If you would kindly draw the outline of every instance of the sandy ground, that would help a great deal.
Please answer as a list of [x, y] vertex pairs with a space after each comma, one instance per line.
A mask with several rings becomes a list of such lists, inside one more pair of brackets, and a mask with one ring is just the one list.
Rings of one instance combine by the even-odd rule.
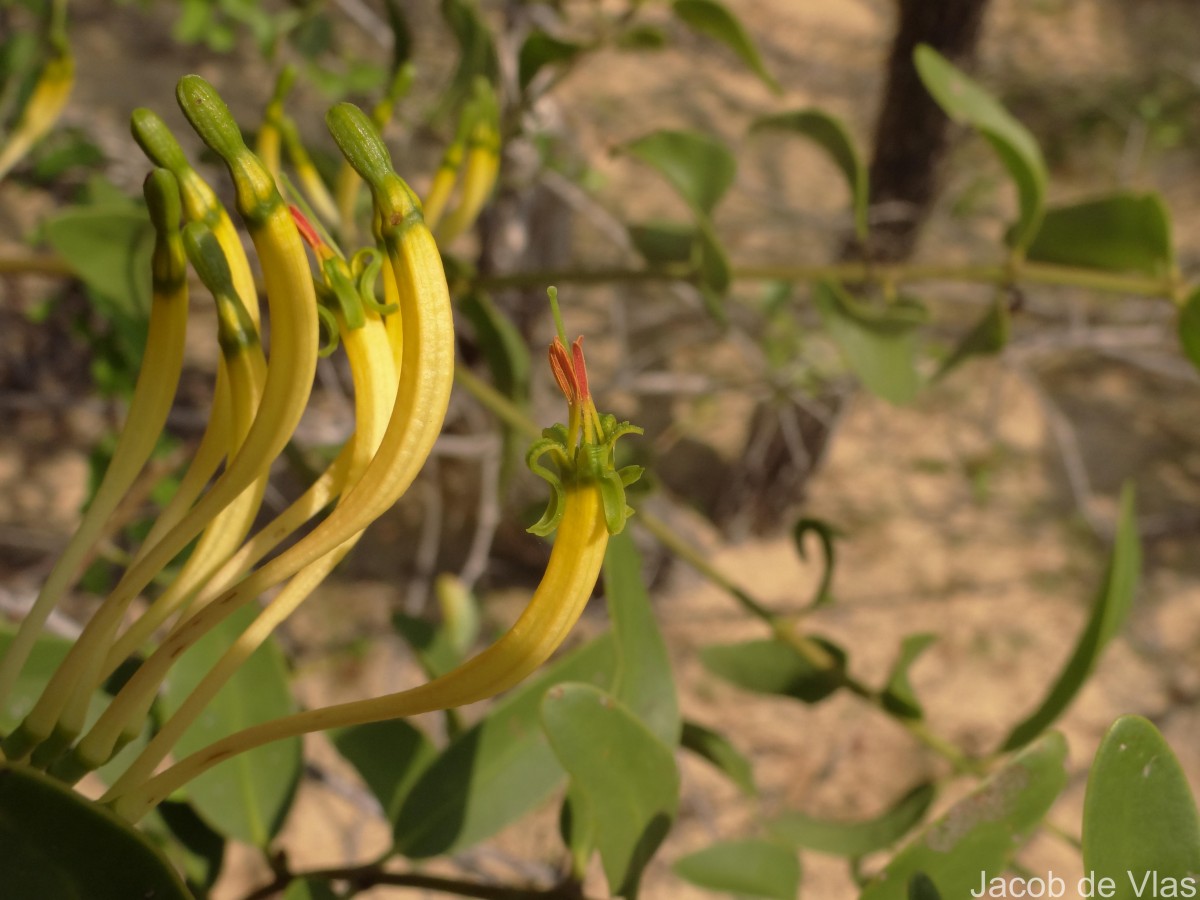
[[[1158, 304], [1031, 290], [1013, 348], [1000, 360], [972, 364], [904, 410], [857, 393], [846, 404], [801, 509], [842, 530], [833, 604], [811, 617], [811, 628], [849, 648], [853, 674], [871, 684], [884, 678], [900, 638], [923, 630], [939, 636], [911, 673], [933, 730], [975, 753], [989, 749], [1036, 703], [1069, 654], [1100, 576], [1121, 482], [1134, 479], [1148, 560], [1133, 616], [1060, 726], [1070, 744], [1071, 782], [1049, 818], [1077, 835], [1087, 766], [1104, 729], [1122, 712], [1153, 718], [1172, 743], [1195, 788], [1200, 784], [1200, 556], [1194, 551], [1200, 501], [1200, 386], [1173, 346], [1170, 316]], [[742, 136], [749, 114], [816, 104], [845, 117], [860, 139], [868, 134], [890, 27], [890, 5], [882, 0], [741, 0], [735, 3], [788, 92], [777, 101], [724, 57], [709, 60], [686, 35], [680, 48], [642, 57], [601, 55], [567, 82], [558, 110], [601, 189], [599, 202], [579, 214], [576, 245], [589, 261], [618, 258], [603, 210], [626, 209], [636, 218], [674, 209], [643, 170], [607, 152], [653, 126], [704, 127], [737, 144], [743, 167], [717, 222], [736, 259], [829, 259], [845, 221], [843, 190], [821, 158], [800, 144], [750, 143]], [[695, 650], [714, 639], [762, 636], [721, 591], [676, 564], [654, 593], [687, 716], [726, 732], [753, 761], [762, 796], [752, 803], [701, 763], [684, 757], [681, 816], [645, 881], [648, 900], [712, 896], [685, 886], [669, 872], [669, 862], [716, 839], [751, 835], [760, 817], [789, 808], [845, 820], [873, 815], [922, 778], [946, 775], [946, 767], [894, 724], [848, 696], [812, 706], [745, 696], [702, 671]], [[1062, 199], [1117, 185], [1163, 190], [1176, 218], [1179, 259], [1192, 274], [1200, 257], [1200, 161], [1194, 146], [1155, 144], [1159, 120], [1122, 114], [1121, 93], [1176, 71], [1195, 79], [1195, 32], [1172, 25], [1186, 4], [1162, 2], [1127, 11], [1119, 3], [995, 0], [981, 53], [980, 78], [1002, 84], [1055, 155], [1052, 196]], [[6, 597], [28, 594], [68, 532], [85, 491], [87, 449], [114, 418], [99, 401], [76, 402], [62, 365], [31, 365], [56, 349], [23, 332], [8, 331], [6, 353], [37, 375], [2, 387], [8, 424], [0, 438], [0, 520]], [[631, 291], [582, 293], [580, 317], [611, 337], [597, 342], [597, 377], [623, 413], [656, 403], [626, 371], [708, 380], [699, 396], [682, 392], [668, 406], [684, 430], [711, 442], [727, 462], [743, 447], [754, 379], [769, 371], [755, 346], [722, 338], [683, 298]], [[139, 78], [127, 75], [127, 29], [106, 28], [104, 15], [81, 3], [79, 34], [92, 70], [112, 77], [82, 79], [66, 121], [88, 125], [116, 158], [115, 177], [141, 180], [121, 124], [133, 104], [170, 110], [170, 84], [188, 68], [220, 79], [230, 72], [195, 50], [180, 55], [161, 36], [144, 40]], [[335, 775], [333, 785], [305, 782], [280, 843], [295, 863], [314, 867], [366, 860], [386, 846], [387, 827], [369, 814], [352, 779], [320, 738], [314, 738], [312, 757]], [[287, 631], [305, 662], [358, 636], [386, 631], [387, 610], [405, 604], [406, 588], [380, 556], [381, 537], [359, 566], [328, 586]], [[1012, 202], [985, 147], [967, 140], [955, 153], [945, 195], [920, 251], [931, 260], [987, 255]], [[818, 576], [782, 534], [732, 539], [682, 507], [659, 501], [656, 508], [746, 589], [781, 610], [802, 606]], [[459, 860], [463, 871], [548, 882], [560, 858], [551, 808]], [[387, 637], [356, 663], [301, 668], [300, 691], [308, 703], [393, 689], [415, 677], [405, 652]], [[803, 896], [835, 900], [856, 895], [844, 862], [806, 853]], [[1077, 873], [1079, 855], [1055, 837], [1037, 837], [1020, 855], [1030, 872]], [[0, 189], [4, 241], [27, 231], [47, 207], [7, 185]], [[252, 853], [234, 849], [214, 898], [234, 900], [265, 875]], [[939, 311], [961, 322], [988, 298], [981, 292], [947, 287], [929, 297]], [[27, 281], [0, 284], [0, 315], [15, 316], [43, 287]], [[267, 85], [249, 77], [235, 101], [250, 115], [266, 96]], [[660, 354], [633, 360], [631, 351], [657, 328], [663, 332]], [[1098, 129], [1087, 116], [1106, 103], [1108, 117]], [[820, 360], [834, 357], [815, 339], [805, 346]], [[960, 780], [947, 786], [942, 805], [967, 788]], [[421, 896], [382, 887], [363, 896]], [[598, 631], [603, 618], [590, 612], [581, 630]], [[336, 623], [321, 599], [340, 597]], [[603, 894], [598, 870], [587, 889]]]

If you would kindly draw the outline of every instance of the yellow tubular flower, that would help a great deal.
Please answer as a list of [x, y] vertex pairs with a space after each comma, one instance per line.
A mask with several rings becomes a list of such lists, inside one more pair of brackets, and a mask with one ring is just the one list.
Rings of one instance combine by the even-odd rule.
[[0, 707], [4, 707], [9, 693], [47, 617], [79, 575], [84, 560], [101, 533], [106, 522], [129, 489], [149, 457], [164, 426], [175, 395], [182, 365], [188, 306], [185, 256], [179, 233], [180, 200], [174, 176], [159, 168], [146, 180], [145, 193], [156, 232], [156, 243], [153, 253], [153, 290], [145, 355], [138, 376], [126, 421], [103, 479], [78, 528], [52, 570], [30, 612], [23, 621], [0, 666]]
[[281, 156], [282, 138], [280, 125], [283, 115], [283, 104], [295, 84], [296, 70], [289, 65], [284, 67], [277, 78], [273, 94], [264, 112], [263, 121], [256, 137], [255, 152], [267, 170], [278, 184], [281, 170]]
[[[49, 737], [73, 685], [91, 683], [102, 665], [106, 647], [130, 602], [153, 578], [219, 511], [235, 499], [277, 456], [290, 437], [306, 404], [316, 366], [318, 331], [315, 294], [308, 263], [299, 234], [268, 172], [246, 146], [227, 108], [210, 84], [195, 75], [182, 78], [177, 91], [181, 107], [202, 138], [227, 164], [236, 186], [239, 211], [247, 224], [261, 262], [271, 315], [272, 347], [260, 411], [240, 451], [213, 486], [164, 538], [129, 571], [90, 622], [46, 687], [31, 713], [9, 740], [34, 745]], [[79, 723], [65, 723], [43, 758], [51, 757], [77, 736]]]
[[[183, 231], [183, 242], [188, 258], [217, 303], [220, 348], [229, 372], [233, 407], [233, 444], [230, 448], [231, 457], [251, 429], [261, 397], [266, 365], [257, 331], [234, 291], [227, 263], [216, 239], [204, 223], [192, 222]], [[224, 560], [249, 529], [265, 488], [265, 473], [212, 521], [181, 571], [164, 596], [174, 603], [180, 602], [210, 575], [213, 569]], [[78, 682], [61, 715], [60, 728], [78, 733], [93, 693], [108, 673], [104, 665], [89, 668], [90, 682]], [[76, 752], [72, 761], [66, 764], [70, 780], [106, 762], [108, 757], [93, 760]], [[79, 759], [86, 763], [83, 769], [73, 768]]]
[[457, 181], [464, 157], [464, 143], [457, 139], [446, 148], [423, 204], [425, 220], [431, 230], [438, 229], [444, 212]]
[[[159, 763], [226, 682], [282, 621], [286, 619], [357, 543], [362, 531], [296, 574], [242, 634], [162, 727], [147, 747], [111, 787], [108, 797], [115, 797], [149, 777]], [[351, 440], [354, 450], [348, 481], [355, 482], [373, 456], [384, 433], [396, 389], [387, 337], [382, 321], [370, 311], [362, 328], [349, 329], [342, 321], [341, 334], [351, 367], [356, 393], [356, 431]], [[79, 744], [79, 751], [92, 767], [103, 763], [112, 747], [103, 746], [89, 756], [91, 735]], [[168, 637], [157, 652], [169, 660], [186, 635], [182, 628]], [[133, 716], [128, 723], [120, 741], [131, 739], [141, 725], [142, 716]], [[97, 722], [97, 734], [104, 730]], [[101, 733], [96, 742], [106, 739]]]
[[0, 149], [0, 180], [17, 164], [29, 149], [50, 130], [58, 119], [69, 98], [74, 82], [74, 61], [65, 40], [52, 40], [52, 54], [43, 67], [36, 84], [17, 122], [4, 145]]
[[[256, 329], [234, 289], [227, 260], [212, 231], [203, 222], [193, 222], [187, 228], [189, 257], [218, 304], [222, 346], [231, 346], [232, 352], [222, 352], [222, 360], [231, 380], [232, 423], [229, 429], [227, 450], [230, 459], [238, 452], [250, 430], [262, 394], [266, 365]], [[112, 646], [98, 675], [100, 683], [138, 648], [170, 615], [184, 606], [208, 583], [239, 547], [252, 526], [269, 479], [269, 469], [264, 469], [258, 478], [208, 524], [186, 562], [171, 584]]]
[[475, 127], [468, 145], [459, 203], [434, 231], [440, 242], [448, 243], [472, 226], [492, 193], [496, 183], [500, 165], [500, 146], [499, 135], [491, 122], [481, 121]]
[[[159, 685], [172, 664], [197, 639], [236, 607], [227, 606], [206, 612], [214, 595], [208, 590], [198, 600], [191, 616], [178, 624], [150, 657], [146, 659], [77, 748], [76, 759], [89, 769], [104, 763], [114, 750], [137, 735]], [[378, 315], [367, 309], [358, 328], [349, 328], [343, 319], [340, 330], [347, 349], [355, 386], [356, 430], [341, 455], [348, 460], [342, 480], [353, 485], [376, 453], [393, 407], [397, 386], [385, 329]], [[301, 570], [255, 624], [257, 630], [272, 616], [276, 617], [257, 639], [260, 643], [276, 622], [281, 621], [312, 591], [355, 544], [357, 535]], [[155, 749], [140, 757], [144, 761], [161, 748], [163, 755], [186, 726], [188, 716], [202, 708], [207, 699], [193, 701], [168, 737], [156, 742]], [[300, 219], [306, 239], [317, 247], [326, 267], [332, 262], [345, 266], [319, 239], [309, 225]], [[196, 691], [216, 691], [245, 655], [221, 669], [225, 674], [210, 674]], [[239, 553], [217, 577], [219, 583], [249, 566]], [[278, 519], [259, 532], [276, 541], [287, 535]], [[241, 638], [236, 646], [252, 653], [254, 638]], [[152, 770], [157, 761], [145, 763]], [[347, 302], [358, 302], [355, 296]]]
[[[579, 424], [574, 438], [560, 426], [546, 431], [547, 436], [535, 444], [530, 453], [531, 464], [554, 485], [554, 495], [546, 515], [535, 529], [541, 532], [557, 527], [558, 532], [543, 579], [517, 622], [498, 641], [454, 670], [421, 686], [393, 694], [302, 712], [248, 728], [211, 744], [123, 794], [112, 793], [106, 798], [117, 812], [133, 822], [183, 784], [230, 757], [269, 742], [310, 732], [414, 715], [476, 702], [513, 687], [544, 663], [564, 639], [584, 609], [600, 573], [609, 534], [620, 531], [630, 511], [625, 507], [623, 487], [641, 475], [637, 467], [615, 470], [612, 445], [621, 435], [641, 430], [597, 414], [588, 389], [581, 345], [577, 340], [572, 358], [558, 340], [551, 348], [551, 364], [570, 405], [569, 422]], [[560, 478], [537, 465], [537, 459], [549, 451], [559, 466]]]
[[146, 709], [171, 663], [184, 649], [245, 603], [334, 550], [389, 509], [411, 484], [429, 454], [440, 431], [449, 400], [454, 368], [454, 331], [449, 295], [438, 249], [421, 218], [419, 203], [406, 184], [393, 172], [385, 147], [364, 113], [348, 103], [330, 112], [331, 129], [343, 151], [372, 188], [380, 218], [380, 233], [388, 250], [403, 322], [403, 362], [391, 415], [378, 449], [363, 474], [324, 521], [308, 535], [204, 607], [173, 632], [171, 653], [157, 652], [141, 665], [105, 711], [111, 723], [133, 723], [138, 710]]
[[295, 171], [297, 178], [306, 198], [320, 218], [328, 222], [337, 222], [338, 212], [336, 202], [320, 175], [300, 137], [294, 120], [282, 113], [277, 124], [282, 136], [284, 148]]

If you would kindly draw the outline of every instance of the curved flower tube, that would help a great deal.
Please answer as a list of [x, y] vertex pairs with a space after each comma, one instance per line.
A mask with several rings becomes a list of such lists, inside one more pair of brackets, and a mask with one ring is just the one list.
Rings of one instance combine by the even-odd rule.
[[581, 340], [576, 341], [570, 356], [558, 338], [550, 349], [551, 366], [569, 404], [569, 426], [547, 429], [546, 440], [535, 443], [531, 457], [549, 452], [559, 468], [556, 474], [543, 467], [541, 472], [555, 487], [549, 517], [535, 529], [542, 532], [557, 527], [557, 535], [543, 579], [520, 617], [499, 640], [471, 659], [437, 679], [405, 691], [299, 713], [248, 728], [213, 743], [125, 792], [114, 789], [102, 799], [133, 822], [180, 786], [232, 756], [270, 742], [305, 733], [407, 716], [474, 703], [513, 687], [542, 665], [563, 641], [583, 611], [599, 576], [610, 533], [620, 531], [629, 512], [621, 489], [619, 515], [614, 514], [607, 485], [614, 478], [619, 486], [636, 480], [641, 469], [616, 470], [613, 457], [615, 440], [625, 433], [640, 433], [640, 428], [598, 414], [589, 392]]
[[147, 179], [144, 190], [157, 237], [153, 254], [152, 298], [145, 357], [136, 382], [126, 421], [104, 477], [78, 528], [51, 571], [0, 664], [0, 707], [4, 706], [46, 619], [79, 575], [85, 558], [94, 546], [106, 522], [126, 494], [150, 456], [168, 416], [181, 373], [188, 312], [188, 294], [185, 257], [179, 231], [180, 197], [175, 178], [168, 172], [158, 168]]
[[57, 723], [75, 687], [95, 684], [105, 656], [100, 650], [110, 641], [129, 604], [153, 578], [217, 513], [235, 499], [281, 451], [294, 430], [306, 405], [316, 367], [317, 335], [316, 300], [307, 258], [298, 231], [268, 172], [246, 146], [227, 107], [210, 85], [198, 76], [184, 76], [177, 91], [181, 107], [204, 141], [224, 160], [234, 180], [239, 211], [247, 224], [262, 265], [272, 323], [272, 350], [260, 410], [241, 449], [209, 491], [155, 547], [126, 572], [54, 674], [31, 712], [5, 743], [5, 751], [35, 747], [57, 730], [58, 734], [42, 756], [52, 758], [77, 737], [83, 720]]
[[50, 53], [17, 122], [0, 149], [0, 180], [4, 177], [55, 124], [68, 100], [74, 85], [74, 60], [65, 36], [65, 3], [55, 2], [52, 7], [49, 35]]

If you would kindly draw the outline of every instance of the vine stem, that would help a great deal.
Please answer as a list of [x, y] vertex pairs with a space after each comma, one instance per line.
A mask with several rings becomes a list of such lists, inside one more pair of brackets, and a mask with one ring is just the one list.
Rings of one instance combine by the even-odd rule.
[[[937, 281], [988, 284], [1003, 286], [1023, 283], [1062, 287], [1074, 287], [1108, 293], [1131, 294], [1172, 299], [1176, 302], [1186, 294], [1186, 286], [1175, 273], [1164, 278], [1108, 272], [1079, 267], [1014, 260], [1001, 264], [942, 265], [918, 263], [885, 265], [854, 262], [819, 265], [777, 265], [769, 264], [733, 266], [731, 273], [732, 280], [805, 282], [825, 279], [886, 284], [898, 284]], [[645, 268], [620, 267], [589, 269], [533, 270], [479, 278], [472, 283], [477, 288], [494, 290], [557, 284], [590, 284], [696, 280], [698, 274], [688, 265]], [[69, 277], [75, 274], [66, 259], [52, 253], [0, 252], [0, 274], [28, 274]]]
[[[735, 265], [731, 270], [732, 280], [805, 282], [827, 279], [840, 281], [897, 284], [936, 281], [989, 284], [1000, 286], [1022, 283], [1081, 288], [1110, 293], [1133, 294], [1174, 299], [1181, 294], [1177, 277], [1151, 277], [1108, 272], [1078, 267], [1014, 260], [1003, 264], [972, 264], [956, 266], [917, 263], [884, 265], [855, 262], [820, 265]], [[696, 280], [696, 272], [688, 266], [637, 269], [621, 268], [528, 271], [481, 278], [474, 285], [483, 289], [496, 289], [537, 286], [548, 283], [585, 284]]]
[[[729, 595], [746, 611], [766, 624], [777, 638], [791, 646], [816, 668], [829, 669], [837, 665], [837, 660], [824, 646], [799, 630], [794, 619], [778, 615], [712, 564], [703, 554], [680, 536], [664, 521], [649, 511], [639, 510], [633, 520], [675, 555]], [[898, 716], [884, 705], [881, 693], [870, 688], [846, 673], [842, 673], [842, 686], [900, 724], [918, 741], [948, 761], [956, 772], [975, 775], [986, 774], [987, 762], [969, 757], [953, 744], [932, 732], [922, 720]], [[486, 408], [507, 424], [531, 437], [541, 437], [541, 429], [505, 396], [461, 365], [456, 365], [454, 380]]]

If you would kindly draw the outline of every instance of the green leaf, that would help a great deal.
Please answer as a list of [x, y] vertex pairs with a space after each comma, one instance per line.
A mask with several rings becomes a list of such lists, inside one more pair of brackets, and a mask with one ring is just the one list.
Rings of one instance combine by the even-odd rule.
[[671, 6], [675, 15], [689, 27], [701, 34], [723, 43], [730, 49], [775, 93], [781, 93], [781, 87], [766, 67], [756, 46], [740, 22], [725, 5], [714, 0], [675, 0]]
[[822, 578], [808, 607], [813, 608], [830, 603], [834, 600], [830, 590], [836, 559], [834, 543], [839, 533], [827, 523], [816, 518], [806, 517], [798, 520], [793, 528], [793, 538], [798, 554], [803, 561], [808, 559], [804, 544], [804, 537], [810, 532], [816, 534], [821, 544], [823, 563]]
[[637, 51], [658, 50], [666, 46], [667, 38], [662, 29], [651, 25], [634, 25], [622, 31], [616, 36], [615, 44], [618, 49]]
[[[37, 701], [43, 689], [71, 648], [73, 642], [44, 632], [38, 636], [23, 668], [10, 693], [7, 706], [0, 709], [0, 734], [8, 734], [21, 723]], [[14, 636], [14, 629], [0, 622], [0, 658], [4, 657]]]
[[971, 357], [997, 354], [1006, 346], [1010, 338], [1011, 326], [1011, 316], [1008, 304], [1003, 296], [997, 296], [984, 315], [965, 335], [940, 365], [932, 380], [939, 380], [959, 365]]
[[560, 660], [495, 704], [484, 719], [458, 736], [421, 773], [402, 804], [393, 828], [397, 851], [413, 859], [457, 852], [486, 838], [546, 801], [566, 778], [539, 724], [541, 698], [553, 685], [565, 680], [610, 684], [616, 664], [613, 638], [606, 636], [589, 643]]
[[1142, 273], [1151, 276], [1165, 276], [1173, 269], [1174, 261], [1169, 214], [1160, 196], [1154, 193], [1138, 194], [1122, 192], [1070, 205], [1047, 209], [1035, 237], [1025, 253], [1028, 260], [1112, 271]]
[[520, 87], [524, 92], [541, 69], [548, 65], [569, 63], [588, 49], [585, 45], [558, 39], [541, 30], [533, 30], [523, 43], [519, 52], [518, 77]]
[[190, 900], [191, 896], [169, 863], [139, 832], [105, 808], [87, 800], [59, 782], [21, 765], [0, 767], [0, 881], [4, 896], [16, 898], [87, 898], [91, 900], [126, 900], [151, 896], [159, 900]]
[[679, 877], [709, 890], [733, 893], [740, 897], [759, 897], [774, 900], [794, 900], [799, 889], [800, 865], [794, 851], [774, 843], [761, 840], [741, 840], [718, 843], [678, 859], [672, 868]]
[[746, 690], [760, 693], [786, 696], [812, 704], [823, 700], [844, 684], [845, 652], [834, 644], [818, 638], [814, 641], [831, 654], [836, 662], [833, 668], [820, 668], [791, 645], [778, 640], [766, 639], [734, 644], [704, 646], [700, 650], [700, 661], [710, 672]]
[[918, 719], [923, 717], [923, 711], [908, 679], [908, 671], [917, 658], [937, 639], [937, 635], [930, 633], [919, 633], [905, 637], [884, 689], [881, 699], [885, 708], [900, 717]]
[[682, 725], [675, 686], [666, 645], [653, 614], [642, 576], [642, 560], [627, 530], [610, 538], [603, 567], [603, 575], [606, 601], [616, 643], [618, 663], [611, 692], [636, 715], [657, 738], [671, 748], [679, 743]]
[[1019, 204], [1019, 217], [1010, 236], [1010, 244], [1017, 250], [1024, 249], [1034, 237], [1042, 216], [1047, 177], [1045, 163], [1040, 149], [1030, 132], [1018, 121], [986, 90], [963, 73], [930, 46], [920, 44], [913, 55], [919, 77], [935, 101], [952, 120], [972, 126], [980, 132], [993, 146], [1017, 187]]
[[801, 110], [764, 116], [752, 123], [751, 133], [766, 131], [787, 131], [796, 133], [811, 140], [823, 148], [842, 174], [850, 190], [856, 235], [860, 241], [865, 241], [868, 234], [869, 183], [867, 169], [845, 124], [839, 119], [819, 109], [807, 108]]
[[872, 310], [849, 295], [841, 285], [831, 282], [819, 282], [813, 286], [813, 300], [830, 335], [839, 347], [848, 365], [868, 390], [895, 405], [904, 405], [915, 399], [922, 383], [915, 367], [917, 315], [912, 301], [879, 311]]
[[78, 207], [66, 210], [44, 223], [44, 235], [47, 241], [68, 263], [77, 276], [92, 290], [108, 299], [115, 307], [131, 317], [145, 319], [149, 314], [151, 291], [150, 259], [153, 249], [153, 228], [144, 209], [132, 204], [119, 207]]
[[907, 899], [912, 900], [942, 900], [941, 895], [934, 884], [924, 872], [914, 872], [909, 881]]
[[711, 223], [706, 217], [698, 216], [698, 242], [694, 252], [694, 262], [699, 278], [699, 286], [704, 297], [707, 309], [719, 323], [726, 324], [727, 318], [722, 301], [724, 300], [732, 280], [732, 268], [727, 254], [720, 242]]
[[936, 794], [933, 784], [921, 784], [904, 795], [892, 806], [874, 819], [856, 822], [832, 821], [815, 818], [796, 812], [787, 812], [767, 824], [768, 832], [775, 839], [797, 847], [835, 855], [855, 858], [889, 847], [905, 836], [925, 815]]
[[908, 895], [908, 886], [915, 872], [925, 873], [943, 897], [964, 898], [985, 878], [1002, 870], [1014, 852], [1038, 824], [1066, 784], [1066, 743], [1060, 734], [1051, 732], [1032, 744], [987, 778], [978, 788], [929, 825], [886, 866], [865, 888], [859, 900], [904, 900]]
[[752, 796], [757, 794], [752, 767], [748, 759], [723, 735], [697, 723], [685, 720], [683, 724], [680, 742], [681, 747], [694, 753], [706, 760], [724, 774], [747, 795]]
[[1002, 746], [1005, 752], [1023, 746], [1052, 724], [1068, 706], [1093, 669], [1104, 648], [1124, 624], [1134, 599], [1141, 569], [1141, 547], [1138, 533], [1133, 485], [1127, 483], [1122, 492], [1114, 546], [1101, 587], [1097, 594], [1088, 623], [1058, 679], [1038, 708], [1012, 730]]
[[561, 684], [549, 690], [542, 703], [542, 723], [558, 761], [571, 776], [574, 786], [587, 797], [586, 807], [594, 819], [595, 839], [611, 893], [635, 899], [641, 874], [668, 832], [679, 802], [679, 776], [671, 749], [656, 738], [638, 718], [612, 696], [589, 684]]
[[697, 132], [660, 130], [633, 141], [623, 146], [626, 152], [658, 170], [696, 211], [708, 217], [733, 182], [736, 172], [736, 160], [726, 147], [714, 138]]
[[692, 262], [695, 253], [698, 239], [698, 231], [695, 225], [661, 220], [629, 225], [628, 232], [635, 248], [651, 265], [662, 266]]
[[349, 727], [332, 732], [330, 736], [339, 753], [353, 765], [378, 801], [389, 821], [395, 817], [414, 782], [437, 754], [436, 748], [421, 730], [401, 719], [397, 719]]
[[1196, 288], [1188, 297], [1179, 312], [1177, 327], [1180, 342], [1186, 356], [1196, 368], [1200, 371], [1200, 288]]
[[1100, 743], [1088, 780], [1083, 817], [1083, 859], [1085, 872], [1093, 874], [1097, 886], [1103, 878], [1111, 878], [1117, 891], [1103, 895], [1117, 898], [1189, 896], [1186, 887], [1195, 888], [1200, 869], [1200, 824], [1187, 778], [1169, 745], [1152, 723], [1136, 715], [1120, 717]]
[[339, 895], [334, 892], [327, 881], [304, 878], [291, 881], [283, 895], [283, 900], [338, 900]]
[[220, 875], [226, 843], [225, 839], [206, 824], [188, 804], [170, 801], [165, 801], [155, 808], [140, 822], [140, 829], [184, 876], [190, 889], [199, 897], [204, 897]]
[[529, 399], [532, 366], [528, 345], [515, 324], [485, 293], [471, 292], [459, 300], [459, 307], [470, 322], [483, 352], [496, 387], [507, 397], [523, 407]]
[[499, 61], [492, 35], [474, 0], [442, 0], [440, 7], [442, 15], [459, 47], [459, 60], [452, 81], [443, 93], [438, 112], [444, 116], [472, 95], [476, 78], [482, 77], [491, 84], [496, 84], [499, 77]]
[[[194, 809], [219, 833], [264, 848], [280, 828], [289, 809], [301, 771], [301, 739], [293, 738], [271, 743], [235, 756], [188, 783], [186, 794]], [[295, 712], [296, 705], [290, 690], [286, 660], [273, 639], [260, 646], [227, 682], [174, 747], [174, 754], [179, 759], [235, 731]], [[162, 700], [165, 716], [174, 712], [259, 612], [255, 605], [239, 610], [199, 640], [178, 660], [165, 684]]]
[[392, 617], [393, 626], [397, 632], [412, 648], [423, 671], [429, 679], [439, 677], [456, 667], [462, 660], [462, 655], [447, 630], [439, 627], [425, 619], [397, 611]]

